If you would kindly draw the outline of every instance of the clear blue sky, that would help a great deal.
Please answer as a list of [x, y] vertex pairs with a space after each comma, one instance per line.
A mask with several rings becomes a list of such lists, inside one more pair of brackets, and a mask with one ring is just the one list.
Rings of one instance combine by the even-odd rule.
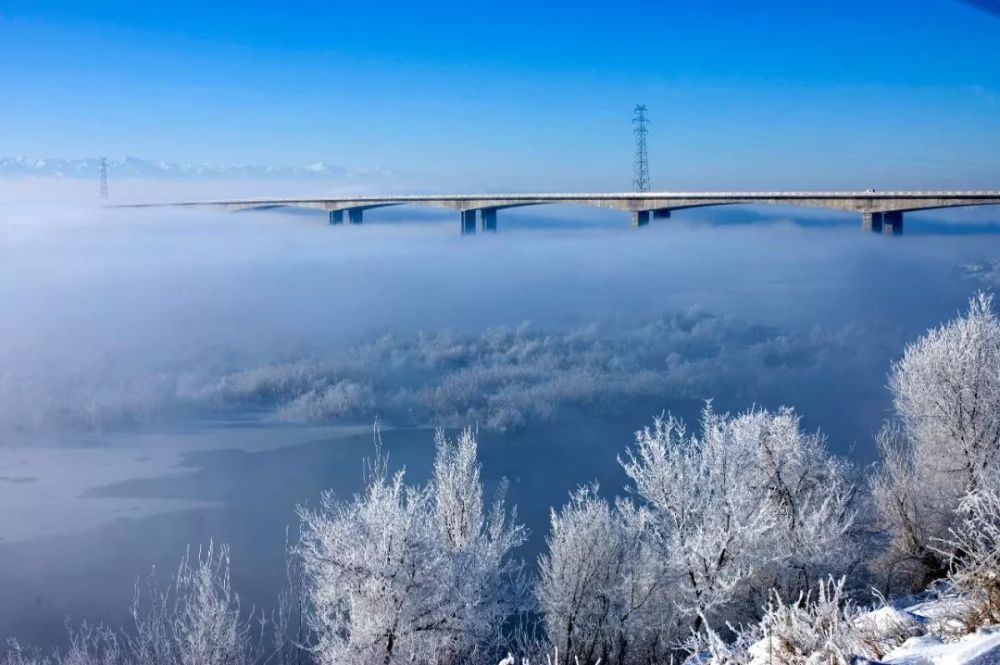
[[539, 184], [620, 189], [628, 186], [631, 166], [631, 111], [637, 101], [649, 106], [651, 172], [656, 188], [893, 186], [1000, 187], [1000, 16], [954, 0], [619, 2], [558, 1], [448, 2], [191, 2], [4, 0], [0, 4], [0, 154], [39, 156], [131, 155], [175, 161], [236, 162], [291, 165], [321, 161], [353, 167], [379, 166], [405, 172], [536, 180]]

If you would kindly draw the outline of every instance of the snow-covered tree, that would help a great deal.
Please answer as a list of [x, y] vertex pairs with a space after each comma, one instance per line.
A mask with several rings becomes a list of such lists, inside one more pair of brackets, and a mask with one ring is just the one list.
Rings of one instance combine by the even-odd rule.
[[59, 665], [123, 665], [131, 663], [123, 640], [109, 628], [91, 625], [84, 623], [78, 628], [69, 630], [69, 645], [65, 653], [55, 659]]
[[0, 653], [0, 665], [132, 665], [127, 653], [123, 646], [122, 641], [116, 633], [105, 627], [96, 627], [85, 623], [77, 628], [69, 630], [69, 644], [65, 651], [56, 650], [50, 655], [44, 655], [38, 651], [25, 649], [14, 639], [8, 639], [5, 652]]
[[793, 597], [831, 574], [844, 574], [861, 556], [854, 534], [853, 488], [846, 465], [826, 452], [822, 436], [802, 432], [798, 416], [787, 407], [774, 412], [756, 409], [734, 416], [716, 414], [709, 403], [702, 413], [700, 433], [692, 436], [678, 418], [662, 417], [638, 433], [622, 464], [637, 502], [619, 501], [612, 506], [586, 487], [573, 495], [569, 504], [553, 515], [547, 553], [540, 560], [541, 577], [537, 592], [549, 643], [568, 659], [579, 656], [581, 660], [611, 663], [655, 662], [676, 654], [692, 630], [712, 629], [756, 618], [772, 591]]
[[230, 560], [228, 547], [211, 544], [194, 558], [188, 552], [183, 558], [170, 588], [160, 593], [152, 584], [149, 598], [144, 602], [138, 586], [132, 610], [136, 632], [128, 638], [128, 662], [132, 665], [242, 665], [254, 662], [260, 654], [259, 645], [254, 635], [254, 612], [244, 613], [230, 580]]
[[560, 654], [562, 663], [578, 662], [615, 664], [658, 662], [668, 648], [664, 640], [672, 633], [674, 609], [665, 589], [667, 581], [658, 558], [646, 540], [645, 524], [646, 514], [625, 500], [613, 506], [597, 496], [595, 487], [586, 487], [573, 493], [569, 503], [559, 511], [552, 511], [548, 550], [539, 560], [540, 577], [536, 593], [543, 617], [550, 652]]
[[971, 300], [966, 314], [928, 332], [924, 337], [907, 347], [901, 360], [894, 364], [889, 376], [897, 422], [887, 426], [878, 438], [883, 457], [880, 470], [873, 479], [872, 492], [882, 525], [889, 535], [889, 544], [879, 564], [890, 586], [899, 581], [919, 588], [946, 572], [945, 557], [936, 551], [935, 541], [947, 538], [959, 518], [956, 512], [964, 497], [974, 492], [999, 471], [1000, 459], [1000, 322], [993, 311], [991, 296], [979, 292]]
[[824, 576], [845, 571], [859, 555], [850, 538], [854, 520], [852, 505], [853, 490], [844, 464], [825, 452], [822, 437], [804, 433], [794, 412], [786, 407], [776, 412], [754, 409], [733, 417], [714, 413], [709, 403], [702, 414], [700, 435], [689, 435], [682, 423], [673, 417], [656, 419], [652, 427], [640, 431], [622, 466], [632, 482], [631, 490], [651, 513], [649, 520], [673, 583], [673, 600], [697, 631], [705, 619], [717, 624], [745, 619], [754, 615], [771, 588], [787, 595], [799, 592]]
[[988, 485], [982, 486], [965, 498], [959, 506], [960, 524], [953, 531], [943, 550], [949, 557], [949, 595], [953, 597], [948, 605], [953, 612], [946, 623], [956, 620], [961, 634], [972, 632], [984, 626], [994, 626], [1000, 624], [1000, 479], [995, 479]]
[[433, 499], [439, 546], [447, 562], [448, 577], [439, 581], [445, 586], [446, 600], [443, 609], [449, 614], [448, 627], [451, 643], [445, 651], [448, 658], [439, 662], [454, 661], [480, 650], [498, 647], [499, 630], [510, 615], [524, 606], [526, 589], [521, 573], [521, 562], [511, 559], [511, 552], [525, 541], [527, 533], [523, 526], [516, 524], [516, 509], [508, 516], [503, 502], [507, 483], [502, 484], [489, 511], [484, 506], [477, 442], [471, 430], [465, 428], [453, 442], [439, 430], [436, 436], [436, 454], [430, 491]]
[[734, 440], [746, 442], [753, 454], [750, 484], [767, 490], [766, 506], [775, 512], [774, 528], [767, 536], [766, 541], [776, 554], [770, 568], [756, 563], [755, 587], [790, 594], [809, 588], [825, 575], [846, 573], [863, 557], [855, 529], [855, 488], [850, 479], [852, 473], [848, 465], [827, 451], [824, 438], [818, 434], [808, 434], [801, 430], [799, 417], [788, 407], [773, 413], [761, 410], [751, 410], [728, 421]]
[[314, 651], [320, 663], [457, 663], [491, 647], [505, 619], [519, 607], [518, 566], [509, 555], [524, 540], [524, 528], [509, 523], [500, 498], [488, 516], [484, 516], [475, 438], [466, 430], [455, 443], [438, 434], [433, 480], [425, 487], [406, 486], [403, 471], [390, 476], [381, 457], [370, 471], [363, 494], [345, 502], [325, 492], [319, 510], [300, 509], [303, 531], [299, 550], [311, 608], [310, 621], [317, 638]]
[[434, 498], [438, 524], [446, 543], [452, 548], [458, 550], [465, 548], [477, 538], [483, 526], [483, 491], [480, 479], [477, 444], [470, 429], [466, 429], [461, 432], [456, 442], [450, 441], [439, 428], [435, 436], [436, 456], [433, 470]]

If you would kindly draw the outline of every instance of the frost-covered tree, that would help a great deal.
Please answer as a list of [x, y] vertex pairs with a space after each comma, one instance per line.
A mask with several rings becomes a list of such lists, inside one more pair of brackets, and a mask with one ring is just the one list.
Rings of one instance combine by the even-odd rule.
[[745, 442], [752, 452], [753, 462], [750, 483], [766, 490], [765, 506], [775, 512], [774, 527], [765, 540], [777, 555], [769, 568], [759, 564], [754, 584], [759, 588], [790, 594], [809, 588], [824, 576], [847, 573], [862, 557], [855, 528], [855, 488], [851, 480], [852, 471], [847, 464], [827, 451], [824, 437], [802, 432], [799, 417], [789, 408], [782, 408], [775, 412], [752, 410], [729, 420], [723, 418], [715, 427], [732, 428], [732, 439]]
[[967, 314], [935, 329], [907, 348], [902, 359], [893, 366], [890, 376], [894, 405], [905, 432], [913, 444], [918, 463], [938, 475], [940, 484], [953, 486], [955, 491], [963, 494], [973, 491], [995, 470], [1000, 451], [1000, 324], [992, 308], [992, 297], [982, 292], [971, 298]]
[[61, 665], [124, 665], [131, 662], [129, 658], [122, 639], [110, 629], [105, 627], [96, 627], [85, 623], [78, 628], [69, 630], [69, 645], [65, 653], [54, 658]]
[[477, 444], [471, 429], [464, 429], [453, 442], [439, 430], [436, 436], [436, 453], [430, 490], [433, 500], [439, 547], [448, 563], [447, 568], [448, 577], [442, 580], [447, 594], [444, 609], [449, 615], [448, 626], [451, 642], [445, 651], [447, 658], [439, 662], [454, 661], [480, 650], [498, 647], [499, 630], [510, 615], [523, 607], [526, 590], [521, 574], [521, 562], [511, 559], [511, 552], [525, 541], [527, 533], [523, 526], [516, 524], [516, 509], [508, 516], [503, 502], [507, 483], [503, 483], [488, 511], [484, 504]]
[[69, 627], [69, 643], [65, 650], [56, 649], [47, 655], [25, 650], [14, 640], [9, 641], [7, 653], [0, 653], [0, 665], [250, 665], [271, 661], [260, 648], [265, 624], [262, 615], [254, 611], [244, 612], [230, 581], [230, 560], [228, 546], [211, 543], [205, 548], [200, 548], [194, 557], [188, 549], [167, 586], [151, 575], [146, 586], [137, 584], [132, 607], [133, 627], [119, 631], [84, 623], [77, 628]]
[[548, 552], [539, 558], [540, 578], [536, 592], [539, 608], [542, 613], [550, 652], [560, 654], [561, 663], [581, 662], [610, 664], [658, 662], [668, 649], [664, 639], [672, 633], [674, 609], [665, 591], [666, 580], [657, 554], [646, 540], [646, 513], [624, 500], [613, 506], [598, 496], [593, 486], [573, 492], [569, 504], [551, 514], [551, 531], [547, 540]]
[[242, 665], [255, 662], [260, 655], [259, 643], [254, 636], [254, 612], [244, 613], [230, 580], [230, 559], [228, 547], [211, 544], [205, 550], [200, 549], [193, 559], [189, 551], [183, 558], [170, 588], [161, 592], [151, 583], [149, 598], [144, 602], [138, 586], [132, 610], [136, 630], [127, 640], [129, 665]]
[[943, 550], [949, 557], [949, 590], [951, 614], [943, 623], [954, 632], [956, 626], [961, 634], [972, 632], [984, 626], [1000, 625], [1000, 479], [995, 479], [988, 485], [982, 486], [965, 498], [959, 506], [960, 524], [954, 529]]
[[123, 647], [122, 641], [116, 633], [105, 627], [95, 627], [85, 623], [78, 628], [69, 630], [69, 644], [65, 651], [56, 651], [49, 655], [44, 655], [37, 651], [24, 649], [15, 639], [8, 639], [5, 652], [0, 653], [0, 665], [131, 665], [127, 652]]
[[537, 592], [550, 645], [569, 658], [610, 663], [657, 662], [676, 654], [691, 631], [711, 630], [756, 618], [771, 591], [793, 597], [829, 575], [845, 573], [861, 557], [854, 534], [853, 490], [847, 466], [826, 452], [821, 435], [803, 433], [796, 413], [786, 407], [774, 412], [756, 409], [734, 416], [716, 414], [708, 404], [702, 414], [700, 433], [690, 435], [681, 421], [672, 417], [654, 419], [653, 425], [637, 433], [635, 444], [622, 462], [638, 505], [622, 500], [611, 506], [590, 489], [579, 490], [561, 511], [553, 513], [547, 553], [540, 560], [541, 578]]
[[434, 604], [443, 600], [438, 582], [444, 575], [445, 562], [435, 547], [436, 535], [427, 493], [404, 486], [402, 472], [390, 477], [383, 470], [370, 477], [363, 496], [344, 504], [329, 493], [323, 495], [320, 511], [301, 511], [303, 534], [300, 550], [313, 612], [309, 621], [318, 638], [315, 648], [320, 663], [361, 662], [405, 662], [413, 657], [426, 658], [437, 644], [427, 636], [441, 620], [433, 611]]
[[945, 557], [936, 551], [935, 542], [946, 538], [958, 522], [957, 510], [964, 497], [977, 491], [997, 471], [1000, 464], [1000, 322], [993, 311], [991, 296], [979, 292], [971, 299], [967, 313], [927, 333], [924, 337], [907, 347], [901, 360], [893, 365], [889, 379], [897, 421], [885, 427], [878, 439], [882, 455], [882, 466], [872, 481], [872, 493], [882, 525], [889, 536], [889, 544], [879, 563], [890, 587], [900, 582], [919, 588], [946, 572]]
[[796, 413], [785, 407], [776, 412], [756, 409], [734, 416], [716, 414], [708, 404], [702, 414], [700, 435], [689, 435], [682, 423], [673, 417], [656, 419], [652, 427], [640, 431], [622, 466], [632, 482], [631, 490], [651, 513], [649, 521], [673, 581], [673, 600], [696, 631], [706, 619], [717, 625], [753, 616], [772, 587], [785, 595], [797, 593], [824, 576], [844, 572], [860, 555], [850, 540], [855, 515], [852, 506], [853, 489], [844, 464], [825, 452], [822, 437], [802, 432]]
[[480, 479], [480, 470], [476, 440], [469, 429], [462, 430], [456, 442], [450, 441], [439, 428], [435, 436], [436, 455], [433, 469], [434, 499], [437, 519], [442, 536], [450, 547], [457, 550], [465, 548], [477, 538], [483, 526], [483, 491]]
[[315, 654], [320, 663], [456, 663], [473, 657], [480, 651], [490, 649], [505, 619], [518, 609], [519, 591], [518, 567], [510, 552], [524, 541], [524, 528], [510, 523], [499, 498], [487, 516], [483, 508], [475, 439], [470, 431], [463, 432], [455, 443], [438, 434], [433, 480], [425, 487], [406, 486], [403, 471], [390, 476], [381, 457], [369, 472], [364, 493], [350, 501], [341, 501], [325, 492], [319, 510], [300, 509], [303, 531], [299, 551], [311, 608], [309, 620], [316, 635]]

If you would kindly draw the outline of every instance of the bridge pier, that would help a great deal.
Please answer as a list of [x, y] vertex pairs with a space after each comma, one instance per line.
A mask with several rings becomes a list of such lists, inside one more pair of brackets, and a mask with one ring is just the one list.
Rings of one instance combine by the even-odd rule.
[[883, 228], [883, 213], [879, 212], [862, 212], [862, 225], [864, 230], [877, 233], [881, 233]]
[[338, 225], [343, 223], [344, 219], [344, 210], [333, 210], [329, 212], [329, 225]]
[[903, 231], [903, 211], [890, 211], [883, 213], [883, 233], [890, 233], [893, 235], [902, 235]]
[[484, 208], [480, 210], [481, 230], [485, 232], [495, 232], [497, 229], [497, 208]]
[[476, 233], [476, 209], [464, 210], [460, 212], [461, 228], [461, 232], [463, 235]]
[[363, 224], [363, 208], [351, 208], [347, 210], [349, 223], [354, 224]]
[[632, 211], [631, 225], [636, 228], [647, 225], [650, 219], [650, 211], [646, 210]]
[[656, 209], [652, 211], [652, 219], [667, 219], [671, 217], [671, 210], [666, 208], [662, 209]]

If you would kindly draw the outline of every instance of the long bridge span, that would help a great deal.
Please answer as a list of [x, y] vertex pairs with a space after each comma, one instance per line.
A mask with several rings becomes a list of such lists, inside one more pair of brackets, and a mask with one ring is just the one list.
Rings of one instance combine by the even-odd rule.
[[630, 213], [633, 227], [643, 227], [652, 219], [670, 218], [672, 210], [736, 204], [802, 206], [860, 213], [864, 230], [897, 234], [903, 233], [903, 213], [922, 210], [969, 206], [1000, 205], [1000, 191], [870, 191], [861, 192], [692, 192], [492, 194], [374, 196], [356, 196], [323, 198], [198, 201], [171, 203], [134, 204], [114, 207], [212, 207], [233, 210], [258, 210], [285, 207], [307, 208], [328, 211], [330, 224], [362, 223], [365, 211], [377, 208], [402, 205], [426, 205], [459, 211], [461, 233], [476, 233], [477, 227], [485, 232], [497, 229], [497, 211], [509, 208], [560, 203], [610, 208]]

